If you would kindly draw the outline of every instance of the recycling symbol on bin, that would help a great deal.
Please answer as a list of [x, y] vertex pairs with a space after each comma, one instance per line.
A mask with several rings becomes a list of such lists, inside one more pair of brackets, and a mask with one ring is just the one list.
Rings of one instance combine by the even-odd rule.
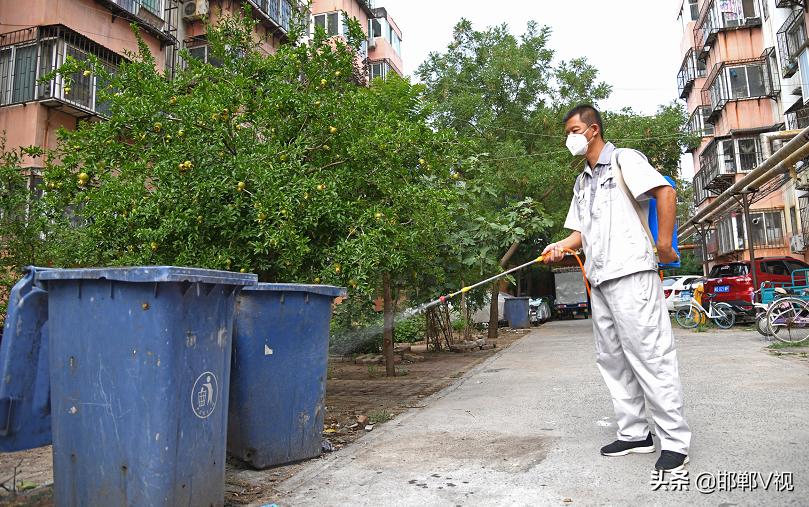
[[206, 371], [199, 376], [194, 384], [191, 395], [191, 403], [193, 411], [198, 418], [204, 419], [210, 416], [213, 412], [217, 404], [219, 391], [217, 378], [212, 372]]

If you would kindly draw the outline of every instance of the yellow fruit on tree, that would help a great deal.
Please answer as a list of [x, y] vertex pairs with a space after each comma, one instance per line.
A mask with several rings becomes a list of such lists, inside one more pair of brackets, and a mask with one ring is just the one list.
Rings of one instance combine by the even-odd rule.
[[337, 133], [338, 130], [337, 127], [331, 126], [329, 128], [329, 132], [330, 134], [334, 134]]
[[241, 268], [240, 271], [240, 273], [247, 273], [247, 269], [245, 268]]
[[245, 182], [241, 181], [240, 180], [237, 184], [237, 191], [241, 192], [245, 190], [246, 186]]
[[320, 84], [323, 87], [327, 85], [328, 83], [328, 81], [324, 78], [325, 79], [321, 79]]
[[375, 218], [378, 220], [382, 219], [384, 215], [380, 212], [376, 212], [378, 213], [375, 213]]
[[178, 131], [177, 134], [178, 137], [183, 137], [185, 133], [182, 129]]
[[86, 70], [83, 72], [83, 76], [85, 77], [89, 77], [91, 75], [91, 71], [90, 70]]
[[325, 190], [326, 186], [325, 184], [320, 184], [316, 186], [317, 190], [321, 191]]
[[152, 251], [157, 251], [159, 247], [158, 243], [153, 241], [150, 243], [150, 247]]
[[341, 266], [340, 264], [336, 264], [334, 267], [334, 269], [335, 273], [339, 274], [341, 271]]
[[288, 159], [288, 155], [284, 153], [279, 156], [279, 159], [283, 162], [287, 161]]
[[85, 185], [89, 182], [90, 178], [90, 176], [85, 172], [83, 172], [78, 175], [78, 180], [80, 185], [84, 186]]
[[65, 88], [64, 86], [64, 94], [67, 95], [70, 93], [71, 89], [71, 88], [66, 86]]
[[335, 77], [339, 77], [341, 76], [341, 72], [342, 71], [338, 70], [336, 72], [335, 70], [335, 74], [334, 72]]
[[418, 162], [421, 165], [425, 165], [426, 163], [425, 159], [421, 158], [420, 159], [419, 157]]
[[162, 128], [162, 124], [159, 122], [158, 122], [154, 124], [154, 131], [156, 132], [160, 132], [161, 128]]

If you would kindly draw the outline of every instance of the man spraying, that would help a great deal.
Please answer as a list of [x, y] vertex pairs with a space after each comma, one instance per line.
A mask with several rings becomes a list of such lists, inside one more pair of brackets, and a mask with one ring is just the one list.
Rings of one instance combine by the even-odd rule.
[[[575, 107], [564, 117], [568, 148], [574, 156], [584, 156], [587, 163], [575, 183], [573, 199], [564, 226], [574, 232], [563, 240], [547, 246], [542, 254], [544, 262], [555, 262], [563, 257], [565, 248], [576, 250], [583, 247], [586, 256], [585, 269], [591, 285], [591, 302], [597, 364], [611, 394], [618, 428], [616, 441], [600, 449], [603, 456], [621, 456], [633, 453], [654, 453], [655, 447], [645, 413], [648, 404], [662, 451], [655, 465], [656, 470], [674, 471], [682, 469], [687, 462], [691, 433], [684, 417], [683, 397], [673, 334], [657, 269], [659, 264], [677, 261], [672, 241], [676, 210], [676, 192], [638, 151], [617, 148], [604, 140], [602, 120], [598, 110], [587, 104]], [[655, 246], [641, 216], [648, 216], [650, 198], [655, 198], [658, 217], [658, 239]]]

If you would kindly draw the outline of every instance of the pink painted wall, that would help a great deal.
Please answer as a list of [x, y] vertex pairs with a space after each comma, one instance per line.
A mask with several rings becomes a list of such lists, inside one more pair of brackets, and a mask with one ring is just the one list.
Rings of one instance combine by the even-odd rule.
[[718, 120], [715, 125], [715, 136], [721, 136], [729, 134], [731, 130], [769, 126], [773, 124], [773, 116], [776, 105], [775, 101], [769, 98], [763, 98], [761, 99], [752, 99], [735, 101], [731, 101], [726, 104]]
[[[5, 131], [7, 149], [33, 145], [42, 147], [55, 148], [57, 140], [57, 132], [60, 127], [71, 129], [75, 128], [77, 122], [73, 117], [37, 103], [33, 102], [23, 105], [16, 105], [0, 108], [0, 131]], [[41, 159], [31, 160], [24, 161], [24, 166], [39, 167], [43, 165]]]
[[[209, 0], [209, 10], [208, 21], [214, 25], [225, 16], [241, 12], [244, 1], [236, 0]], [[270, 54], [274, 54], [281, 41], [280, 37], [272, 32], [265, 24], [259, 23], [254, 32], [255, 40], [260, 43], [261, 48], [266, 52]], [[187, 21], [183, 20], [184, 28], [184, 38], [205, 36], [205, 26], [202, 20], [195, 20]], [[255, 14], [256, 18], [261, 20], [260, 14]]]
[[763, 44], [763, 33], [761, 28], [751, 28], [719, 32], [710, 52], [708, 60], [709, 70], [718, 62], [756, 58], [760, 57], [765, 48]]
[[[0, 5], [0, 32], [8, 32], [29, 26], [62, 24], [107, 48], [121, 54], [125, 51], [137, 51], [136, 40], [129, 26], [129, 21], [119, 18], [113, 19], [110, 10], [103, 7], [101, 3], [91, 0], [1, 0]], [[162, 53], [160, 42], [147, 32], [141, 31], [142, 35], [153, 54], [158, 55]], [[155, 58], [158, 66], [161, 70], [165, 63], [163, 58]]]
[[403, 64], [401, 56], [397, 54], [388, 40], [382, 37], [378, 37], [376, 40], [376, 46], [373, 50], [369, 50], [368, 60], [373, 62], [387, 59], [390, 64], [395, 68], [400, 75], [403, 75]]

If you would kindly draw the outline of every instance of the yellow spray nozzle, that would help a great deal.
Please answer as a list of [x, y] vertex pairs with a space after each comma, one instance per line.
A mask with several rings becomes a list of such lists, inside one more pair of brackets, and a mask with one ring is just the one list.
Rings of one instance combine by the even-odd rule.
[[541, 255], [540, 256], [536, 258], [534, 262], [539, 263], [543, 261], [544, 257], [545, 256]]
[[469, 291], [470, 289], [471, 291], [471, 287], [467, 287], [469, 286], [465, 287], [461, 289], [461, 293], [465, 293]]

